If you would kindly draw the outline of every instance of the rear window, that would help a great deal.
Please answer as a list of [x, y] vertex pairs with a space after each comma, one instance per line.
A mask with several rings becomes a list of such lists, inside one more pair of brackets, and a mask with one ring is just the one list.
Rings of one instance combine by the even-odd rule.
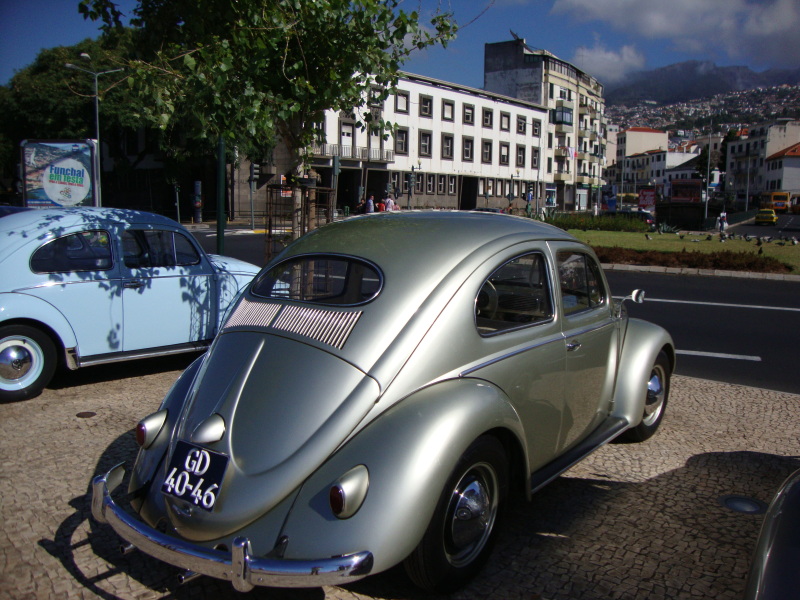
[[378, 295], [382, 286], [382, 277], [376, 266], [365, 261], [349, 257], [325, 255], [305, 255], [291, 258], [260, 274], [255, 281], [251, 289], [254, 295], [266, 298], [285, 299], [327, 305], [356, 305], [368, 302]]
[[31, 270], [36, 273], [98, 271], [112, 269], [112, 256], [109, 235], [105, 230], [91, 230], [72, 234], [58, 238], [47, 243], [35, 251], [30, 262]]

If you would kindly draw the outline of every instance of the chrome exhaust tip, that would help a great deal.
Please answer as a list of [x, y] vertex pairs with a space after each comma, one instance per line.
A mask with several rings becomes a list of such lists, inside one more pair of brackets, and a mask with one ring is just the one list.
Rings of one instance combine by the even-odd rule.
[[138, 548], [132, 544], [124, 544], [119, 547], [119, 549], [122, 555], [126, 555], [130, 554]]

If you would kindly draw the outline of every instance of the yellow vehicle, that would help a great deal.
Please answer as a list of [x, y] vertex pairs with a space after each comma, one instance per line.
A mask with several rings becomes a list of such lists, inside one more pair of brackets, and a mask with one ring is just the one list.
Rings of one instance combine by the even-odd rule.
[[765, 208], [761, 208], [758, 212], [755, 217], [755, 224], [758, 225], [764, 224], [769, 225], [776, 225], [778, 220], [776, 213], [773, 209]]
[[760, 208], [765, 209], [771, 209], [778, 213], [788, 213], [790, 192], [773, 191], [775, 192], [765, 192], [761, 194]]

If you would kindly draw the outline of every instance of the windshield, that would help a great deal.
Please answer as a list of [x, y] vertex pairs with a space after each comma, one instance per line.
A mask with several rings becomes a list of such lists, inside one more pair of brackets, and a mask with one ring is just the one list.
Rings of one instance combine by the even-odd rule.
[[285, 299], [327, 305], [356, 305], [368, 302], [378, 295], [382, 286], [382, 278], [376, 267], [362, 260], [342, 256], [320, 255], [305, 255], [291, 258], [260, 274], [253, 284], [251, 291], [254, 295], [267, 298]]

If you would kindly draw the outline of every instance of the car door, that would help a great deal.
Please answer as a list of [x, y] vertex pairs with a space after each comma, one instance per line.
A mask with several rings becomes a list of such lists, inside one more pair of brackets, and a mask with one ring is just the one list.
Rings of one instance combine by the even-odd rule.
[[611, 298], [599, 264], [593, 256], [577, 245], [572, 247], [565, 243], [555, 243], [555, 252], [558, 270], [562, 334], [566, 350], [565, 405], [571, 425], [565, 430], [560, 449], [566, 449], [593, 429], [606, 417], [610, 403], [616, 369], [616, 352], [617, 332], [616, 321], [612, 318]]
[[207, 258], [185, 234], [177, 230], [131, 227], [122, 233], [123, 271], [124, 350], [128, 352], [208, 340], [214, 337], [218, 307], [214, 295], [213, 270]]
[[565, 409], [565, 348], [554, 306], [552, 274], [546, 253], [538, 248], [517, 255], [500, 263], [482, 285], [475, 301], [475, 324], [482, 339], [481, 348], [485, 356], [491, 357], [486, 363], [470, 374], [494, 382], [503, 389], [523, 422], [531, 470], [536, 470], [557, 456], [566, 430], [571, 429], [571, 417]]

